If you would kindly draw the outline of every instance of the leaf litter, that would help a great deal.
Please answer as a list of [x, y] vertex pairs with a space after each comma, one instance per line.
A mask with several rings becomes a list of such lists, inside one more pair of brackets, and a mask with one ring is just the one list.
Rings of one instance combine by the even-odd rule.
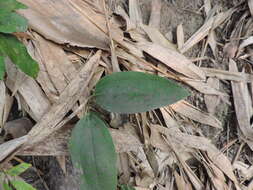
[[[35, 3], [30, 0], [19, 0], [30, 8], [17, 11], [28, 20], [30, 30], [24, 35], [19, 35], [30, 54], [39, 63], [40, 71], [37, 79], [28, 78], [12, 64], [6, 65], [7, 77], [0, 85], [0, 100], [1, 131], [10, 123], [6, 123], [14, 97], [22, 110], [34, 120], [35, 124], [28, 134], [6, 141], [0, 145], [1, 155], [0, 160], [5, 162], [12, 159], [14, 155], [35, 155], [68, 156], [67, 144], [74, 120], [82, 115], [89, 106], [87, 102], [95, 84], [102, 76], [113, 72], [126, 71], [137, 71], [161, 75], [167, 78], [175, 80], [192, 90], [192, 97], [174, 104], [145, 114], [129, 115], [127, 122], [123, 121], [117, 129], [109, 128], [120, 160], [118, 164], [119, 172], [119, 181], [130, 184], [138, 190], [159, 189], [233, 189], [251, 190], [253, 185], [252, 176], [252, 162], [246, 159], [252, 150], [253, 145], [251, 121], [252, 113], [252, 76], [250, 48], [252, 44], [252, 21], [250, 16], [252, 12], [252, 1], [244, 1], [223, 10], [213, 5], [214, 1], [204, 0], [204, 14], [205, 22], [189, 37], [185, 23], [179, 23], [175, 29], [177, 42], [168, 40], [160, 30], [163, 15], [162, 8], [169, 3], [158, 0], [142, 3], [151, 6], [151, 20], [145, 21], [145, 13], [141, 9], [143, 5], [138, 0], [130, 0], [126, 8], [117, 2], [114, 10], [105, 1], [74, 1], [62, 0], [55, 2], [44, 0], [40, 0]], [[225, 102], [235, 107], [229, 107], [230, 112], [234, 112], [234, 122], [221, 119], [216, 110]], [[204, 133], [205, 128], [220, 128], [220, 142], [216, 141]], [[230, 138], [231, 134], [240, 140], [226, 148], [226, 141], [221, 138]], [[247, 143], [242, 147], [244, 156], [240, 150], [235, 162], [232, 148], [236, 149], [242, 143]], [[189, 55], [193, 49], [198, 52], [196, 59], [202, 60], [193, 64]], [[234, 130], [230, 129], [230, 135], [221, 131], [232, 126], [227, 123], [233, 123]], [[208, 57], [215, 60], [216, 64], [199, 59], [203, 57]], [[199, 107], [196, 94], [203, 96]], [[221, 152], [222, 145], [227, 152]], [[225, 90], [221, 87], [225, 85], [229, 86]], [[168, 6], [180, 6], [175, 3]], [[221, 35], [221, 29], [225, 36]]]

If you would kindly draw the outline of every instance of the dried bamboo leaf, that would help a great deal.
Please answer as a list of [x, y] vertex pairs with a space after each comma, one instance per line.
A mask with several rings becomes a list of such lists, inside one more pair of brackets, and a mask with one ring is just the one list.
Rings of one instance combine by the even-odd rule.
[[4, 112], [5, 108], [6, 94], [6, 89], [5, 85], [3, 81], [0, 81], [0, 133], [2, 130], [3, 125], [4, 127]]
[[167, 49], [157, 44], [151, 43], [139, 43], [137, 46], [142, 50], [155, 58], [159, 60], [169, 67], [176, 71], [177, 72], [181, 73], [188, 77], [195, 79], [200, 79], [204, 80], [205, 79], [205, 75], [203, 71], [198, 67], [195, 65], [188, 59], [183, 55], [174, 50], [170, 49]]
[[[64, 44], [68, 43], [73, 46], [88, 47], [95, 47], [103, 49], [109, 49], [108, 42], [106, 23], [104, 16], [96, 5], [90, 6], [93, 4], [87, 1], [77, 0], [70, 1], [66, 0], [53, 1], [47, 0], [39, 0], [35, 2], [32, 0], [22, 0], [20, 1], [29, 7], [28, 9], [19, 10], [19, 13], [29, 20], [29, 23], [32, 29], [39, 33], [46, 38], [57, 43]], [[113, 37], [120, 41], [124, 38], [121, 30], [113, 25]]]
[[204, 124], [214, 127], [218, 128], [222, 128], [222, 124], [221, 123], [218, 119], [211, 115], [200, 110], [196, 107], [195, 107], [187, 102], [183, 100], [169, 106], [174, 110], [174, 111], [187, 117], [193, 120], [201, 123]]
[[151, 3], [151, 12], [149, 22], [149, 26], [151, 26], [151, 27], [159, 29], [160, 27], [160, 21], [161, 13], [162, 1], [160, 0], [153, 0]]
[[240, 82], [251, 83], [253, 80], [253, 74], [244, 73], [240, 72], [220, 70], [219, 69], [207, 68], [202, 67], [201, 69], [205, 72], [206, 76], [211, 77], [215, 77], [221, 80], [228, 80]]
[[[73, 64], [69, 62], [68, 58], [62, 47], [59, 46], [49, 41], [44, 39], [40, 36], [38, 34], [34, 33], [34, 38], [36, 39], [35, 48], [39, 53], [38, 57], [39, 57], [38, 61], [40, 65], [40, 69], [45, 68], [45, 70], [42, 70], [39, 75], [37, 79], [37, 80], [45, 91], [50, 99], [53, 99], [54, 97], [59, 95], [65, 88], [69, 82], [70, 81], [74, 78], [77, 72]], [[53, 91], [51, 90], [55, 87], [57, 91]]]
[[1, 151], [0, 158], [0, 162], [1, 162], [7, 157], [14, 152], [28, 140], [27, 135], [22, 137], [21, 137], [7, 142], [0, 145], [0, 153]]
[[186, 41], [181, 49], [178, 50], [183, 53], [190, 49], [192, 47], [208, 35], [209, 31], [212, 29], [214, 29], [224, 22], [234, 11], [234, 9], [229, 9], [228, 11], [219, 13], [214, 17], [209, 18], [199, 30], [197, 31]]
[[84, 92], [88, 85], [91, 78], [92, 77], [100, 59], [101, 51], [98, 51], [85, 65], [76, 76], [68, 85], [61, 94], [58, 102], [53, 104], [49, 110], [40, 120], [33, 128], [29, 133], [28, 136], [29, 141], [26, 143], [25, 147], [31, 147], [45, 138], [62, 126], [57, 126], [62, 120], [66, 114], [70, 111], [76, 102], [81, 96]]
[[137, 26], [143, 23], [142, 18], [142, 17], [139, 5], [139, 0], [129, 0], [129, 16], [132, 22], [134, 22], [136, 25]]
[[[214, 114], [215, 112], [216, 107], [218, 106], [220, 102], [220, 98], [219, 96], [211, 95], [204, 95], [204, 98], [207, 109], [210, 114]], [[208, 78], [207, 83], [208, 84], [212, 87], [216, 89], [219, 89], [219, 80], [215, 78]]]
[[177, 43], [178, 49], [181, 49], [183, 47], [184, 41], [184, 36], [183, 25], [181, 24], [180, 23], [177, 27]]
[[248, 5], [251, 15], [252, 17], [253, 15], [253, 0], [248, 0]]
[[126, 24], [126, 31], [129, 31], [135, 28], [136, 28], [135, 23], [133, 23], [132, 19], [131, 21], [128, 15], [125, 11], [121, 6], [118, 6], [115, 11], [116, 14], [119, 15], [125, 20]]
[[153, 42], [162, 46], [166, 48], [170, 48], [171, 49], [176, 50], [176, 48], [175, 44], [174, 44], [165, 38], [158, 29], [143, 24], [142, 26], [141, 24], [141, 27], [145, 32], [151, 40]]
[[[235, 82], [231, 81], [232, 87], [233, 96], [235, 109], [237, 119], [240, 131], [241, 131], [248, 141], [253, 142], [253, 130], [250, 124], [251, 113], [248, 111], [250, 110], [249, 106], [253, 106], [248, 102], [250, 101], [249, 92], [246, 83], [240, 82]], [[238, 69], [235, 61], [231, 59], [230, 58], [229, 65], [229, 70], [231, 70], [233, 72], [238, 72]], [[251, 149], [253, 149], [252, 145], [251, 147], [250, 145], [253, 143], [248, 143]]]
[[33, 120], [37, 121], [42, 117], [49, 108], [51, 106], [49, 101], [44, 93], [34, 79], [31, 78], [26, 76], [14, 66], [9, 59], [6, 59], [6, 65], [8, 76], [6, 82], [6, 84], [11, 91], [15, 91], [15, 87], [16, 77], [19, 75], [23, 75], [25, 79], [19, 86], [18, 91], [22, 96], [25, 101], [29, 107], [34, 116]]

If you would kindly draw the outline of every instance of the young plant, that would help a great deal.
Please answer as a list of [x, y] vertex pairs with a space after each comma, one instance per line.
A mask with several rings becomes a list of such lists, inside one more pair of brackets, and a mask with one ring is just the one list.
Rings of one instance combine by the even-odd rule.
[[32, 166], [31, 165], [31, 164], [26, 163], [22, 163], [18, 165], [17, 165], [6, 171], [0, 172], [0, 186], [1, 188], [0, 189], [7, 190], [37, 190], [29, 184], [24, 181], [16, 179], [17, 177], [18, 176]]
[[[183, 88], [174, 82], [165, 78], [154, 75], [138, 72], [117, 72], [102, 78], [96, 85], [94, 94], [95, 102], [107, 111], [118, 113], [125, 113], [129, 114], [149, 111], [161, 107], [174, 103], [184, 98], [189, 95], [188, 91]], [[113, 142], [106, 124], [93, 112], [85, 115], [76, 125], [72, 132], [72, 134], [69, 147], [72, 160], [75, 167], [82, 171], [81, 180], [81, 190], [116, 190], [117, 186], [116, 154]], [[122, 186], [121, 189], [134, 189], [128, 186]]]
[[39, 66], [30, 56], [27, 52], [26, 47], [12, 34], [16, 32], [22, 32], [26, 31], [28, 27], [27, 20], [23, 17], [14, 12], [18, 9], [24, 9], [28, 7], [20, 3], [15, 0], [2, 0], [0, 3], [0, 80], [3, 80], [5, 72], [5, 64], [4, 59], [7, 57], [20, 69], [25, 73], [31, 77], [36, 78], [39, 70]]

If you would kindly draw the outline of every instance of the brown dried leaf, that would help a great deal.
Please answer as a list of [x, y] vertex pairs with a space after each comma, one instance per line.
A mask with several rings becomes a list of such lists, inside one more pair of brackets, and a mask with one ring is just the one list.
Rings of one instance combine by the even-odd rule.
[[129, 16], [131, 21], [137, 25], [135, 26], [137, 26], [143, 23], [142, 18], [142, 17], [139, 5], [139, 1], [137, 0], [129, 0]]
[[251, 16], [253, 16], [253, 0], [248, 0], [248, 6], [250, 10]]

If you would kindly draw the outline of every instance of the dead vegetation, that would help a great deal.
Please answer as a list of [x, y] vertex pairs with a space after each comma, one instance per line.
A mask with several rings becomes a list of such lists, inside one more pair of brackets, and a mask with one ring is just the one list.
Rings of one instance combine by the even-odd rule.
[[[1, 125], [6, 131], [11, 130], [12, 122], [6, 122], [15, 98], [19, 109], [36, 122], [28, 134], [21, 137], [20, 132], [11, 131], [13, 140], [6, 139], [0, 146], [0, 157], [3, 167], [9, 166], [9, 161], [19, 155], [43, 156], [48, 155], [57, 157], [64, 171], [65, 166], [64, 157], [68, 155], [67, 144], [74, 121], [81, 117], [92, 104], [87, 103], [97, 81], [105, 74], [126, 70], [146, 72], [176, 80], [192, 90], [192, 97], [174, 104], [151, 112], [131, 115], [125, 119], [120, 115], [105, 119], [111, 123], [110, 131], [118, 153], [119, 182], [133, 185], [136, 190], [145, 190], [152, 189], [163, 190], [167, 189], [190, 190], [214, 189], [221, 190], [253, 190], [252, 152], [253, 148], [253, 129], [251, 125], [253, 92], [252, 56], [253, 0], [238, 2], [227, 8], [220, 7], [210, 0], [198, 1], [200, 8], [197, 13], [203, 17], [204, 22], [189, 38], [185, 37], [186, 32], [183, 24], [178, 24], [172, 39], [160, 32], [161, 8], [169, 2], [161, 0], [152, 0], [149, 23], [144, 23], [141, 10], [141, 3], [137, 0], [121, 1], [123, 2], [98, 0], [89, 1], [75, 0], [61, 0], [57, 1], [43, 0], [19, 0], [30, 8], [18, 12], [29, 20], [30, 29], [26, 34], [16, 33], [28, 49], [30, 54], [40, 65], [39, 77], [35, 80], [24, 75], [11, 64], [7, 65], [7, 81], [0, 81], [0, 107]], [[221, 118], [217, 113], [221, 105], [228, 108], [229, 115]], [[18, 130], [25, 130], [26, 124], [21, 122]], [[192, 49], [198, 54], [191, 55]], [[207, 128], [212, 134], [206, 135]]]

